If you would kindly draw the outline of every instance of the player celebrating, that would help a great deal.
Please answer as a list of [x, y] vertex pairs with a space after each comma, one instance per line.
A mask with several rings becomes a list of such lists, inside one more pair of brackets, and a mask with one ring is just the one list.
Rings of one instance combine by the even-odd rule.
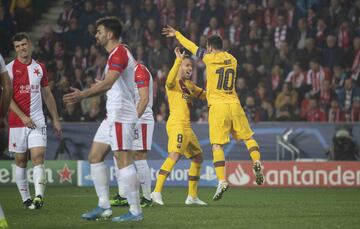
[[96, 23], [96, 33], [95, 37], [98, 45], [103, 46], [109, 54], [108, 60], [105, 70], [105, 78], [90, 88], [83, 91], [73, 88], [73, 92], [65, 95], [63, 99], [65, 103], [71, 104], [76, 103], [84, 98], [101, 94], [106, 92], [107, 98], [106, 106], [107, 116], [100, 125], [94, 138], [93, 143], [88, 156], [91, 170], [91, 176], [99, 200], [96, 208], [82, 215], [83, 219], [94, 220], [100, 218], [109, 218], [112, 214], [109, 198], [109, 172], [104, 160], [110, 146], [116, 158], [120, 177], [123, 181], [125, 191], [130, 207], [129, 213], [111, 219], [114, 221], [120, 222], [127, 221], [138, 221], [143, 219], [143, 216], [140, 205], [138, 180], [133, 162], [131, 151], [133, 139], [134, 126], [138, 119], [138, 115], [135, 105], [134, 78], [134, 73], [136, 62], [127, 48], [118, 41], [122, 32], [122, 27], [119, 20], [114, 17], [106, 17], [99, 19]]
[[206, 99], [204, 89], [199, 88], [190, 80], [193, 64], [189, 56], [185, 56], [185, 52], [180, 53], [180, 48], [175, 48], [176, 59], [166, 81], [166, 91], [168, 96], [170, 115], [166, 127], [169, 140], [168, 147], [169, 156], [168, 157], [161, 166], [154, 191], [151, 195], [153, 201], [160, 205], [164, 205], [162, 198], [161, 192], [165, 181], [176, 163], [182, 155], [192, 160], [189, 171], [189, 182], [188, 195], [185, 203], [188, 204], [206, 205], [206, 203], [200, 200], [197, 195], [197, 187], [200, 176], [201, 168], [201, 164], [203, 160], [201, 147], [196, 136], [191, 128], [190, 119], [190, 110], [194, 98]]
[[197, 56], [203, 60], [206, 66], [207, 84], [207, 98], [209, 109], [209, 128], [210, 142], [212, 145], [214, 166], [219, 183], [216, 191], [213, 200], [219, 200], [228, 187], [228, 184], [225, 179], [225, 158], [223, 149], [223, 145], [230, 141], [229, 136], [230, 132], [236, 140], [243, 140], [249, 152], [253, 163], [253, 167], [256, 177], [256, 184], [261, 185], [264, 181], [260, 159], [259, 147], [256, 141], [252, 138], [253, 134], [245, 114], [241, 106], [235, 90], [235, 81], [237, 64], [237, 60], [230, 54], [222, 50], [222, 39], [216, 35], [210, 36], [207, 40], [206, 50], [198, 48], [194, 43], [187, 39], [179, 32], [169, 26], [163, 29], [163, 34], [169, 37], [174, 37], [187, 49], [193, 54]]
[[[47, 140], [46, 126], [44, 114], [42, 108], [42, 101], [43, 99], [53, 119], [53, 127], [59, 137], [61, 136], [61, 127], [55, 101], [49, 86], [47, 73], [44, 65], [32, 59], [32, 44], [29, 36], [25, 33], [16, 33], [12, 40], [17, 55], [16, 59], [9, 63], [6, 67], [12, 83], [13, 94], [10, 105], [9, 120], [9, 152], [15, 152], [15, 163], [16, 161], [15, 175], [16, 183], [25, 207], [31, 209], [38, 209], [42, 207], [46, 181], [44, 162]], [[30, 151], [32, 162], [34, 166], [33, 172], [35, 191], [35, 198], [31, 200], [26, 170], [28, 159], [27, 151]]]
[[[8, 110], [12, 96], [11, 83], [9, 76], [6, 69], [5, 63], [3, 58], [0, 53], [0, 123], [2, 122]], [[0, 204], [0, 228], [8, 228], [8, 225], [4, 214]], [[0, 154], [2, 153], [1, 151]]]
[[[134, 134], [133, 148], [132, 146], [134, 161], [141, 186], [143, 195], [140, 203], [141, 207], [147, 207], [152, 205], [151, 195], [151, 182], [150, 169], [146, 160], [147, 151], [151, 149], [152, 140], [154, 128], [154, 121], [152, 108], [153, 102], [153, 80], [150, 72], [143, 64], [137, 64], [135, 71], [135, 92], [137, 108], [137, 112], [140, 118], [135, 127]], [[112, 206], [123, 206], [128, 205], [128, 201], [126, 199], [122, 180], [119, 175], [119, 171], [117, 168], [116, 174], [119, 192], [110, 202]]]

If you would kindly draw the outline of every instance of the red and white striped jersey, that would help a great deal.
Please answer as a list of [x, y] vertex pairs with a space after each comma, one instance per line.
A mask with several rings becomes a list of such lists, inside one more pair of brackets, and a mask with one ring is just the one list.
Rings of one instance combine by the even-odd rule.
[[6, 68], [5, 62], [1, 54], [0, 55], [0, 74], [6, 72], [7, 71]]
[[[25, 64], [21, 63], [18, 59], [15, 59], [6, 66], [9, 75], [12, 83], [13, 93], [12, 98], [25, 115], [31, 118], [37, 127], [41, 127], [45, 126], [45, 120], [43, 111], [42, 106], [42, 100], [41, 91], [42, 87], [48, 86], [48, 78], [46, 70], [44, 65], [32, 59], [29, 64]], [[24, 127], [24, 125], [19, 117], [11, 109], [9, 115], [9, 127]]]
[[140, 118], [138, 122], [141, 123], [153, 123], [154, 121], [152, 108], [153, 104], [153, 80], [150, 72], [145, 66], [141, 64], [137, 64], [135, 68], [135, 92], [136, 104], [137, 106], [140, 100], [139, 91], [138, 89], [144, 87], [148, 87], [149, 89], [149, 100], [146, 108], [143, 114]]
[[123, 123], [136, 123], [138, 118], [137, 119], [137, 114], [135, 102], [134, 74], [136, 62], [132, 55], [126, 47], [120, 44], [110, 53], [104, 73], [106, 75], [109, 70], [113, 70], [120, 73], [118, 78], [112, 86], [110, 90], [108, 90], [106, 94], [107, 98], [106, 105], [107, 112], [107, 116], [109, 119]]

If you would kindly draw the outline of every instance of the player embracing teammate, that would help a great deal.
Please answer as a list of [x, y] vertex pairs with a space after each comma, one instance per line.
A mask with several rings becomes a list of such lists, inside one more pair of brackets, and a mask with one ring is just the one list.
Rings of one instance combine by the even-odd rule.
[[260, 158], [259, 146], [253, 137], [253, 132], [250, 127], [248, 121], [238, 98], [235, 88], [235, 83], [237, 64], [237, 60], [230, 54], [222, 50], [222, 38], [216, 35], [208, 37], [207, 41], [206, 50], [198, 47], [191, 41], [185, 38], [182, 34], [171, 27], [167, 26], [162, 33], [168, 37], [174, 37], [187, 49], [194, 55], [202, 59], [206, 66], [207, 83], [206, 88], [206, 97], [208, 102], [209, 112], [209, 128], [210, 142], [212, 146], [214, 167], [219, 183], [213, 198], [214, 201], [221, 199], [223, 194], [228, 188], [229, 184], [225, 180], [225, 157], [223, 149], [223, 145], [230, 141], [229, 135], [231, 134], [237, 140], [243, 140], [250, 154], [253, 164], [253, 168], [256, 178], [256, 183], [259, 185], [263, 184], [264, 180]]

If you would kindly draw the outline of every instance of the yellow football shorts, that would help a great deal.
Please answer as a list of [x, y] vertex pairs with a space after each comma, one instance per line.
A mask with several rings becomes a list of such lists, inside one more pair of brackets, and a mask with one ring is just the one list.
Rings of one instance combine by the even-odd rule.
[[210, 144], [218, 144], [222, 145], [228, 143], [230, 140], [229, 136], [231, 132], [233, 137], [237, 140], [242, 140], [249, 139], [254, 134], [249, 124], [248, 120], [244, 111], [240, 104], [236, 103], [231, 103], [227, 104], [215, 104], [210, 106], [209, 111], [209, 126]]
[[183, 155], [187, 158], [192, 158], [196, 156], [197, 155], [202, 153], [202, 150], [198, 140], [195, 134], [191, 128], [192, 127], [186, 127], [179, 125], [167, 125], [167, 127], [166, 127], [169, 140], [168, 141], [168, 152], [177, 153]]

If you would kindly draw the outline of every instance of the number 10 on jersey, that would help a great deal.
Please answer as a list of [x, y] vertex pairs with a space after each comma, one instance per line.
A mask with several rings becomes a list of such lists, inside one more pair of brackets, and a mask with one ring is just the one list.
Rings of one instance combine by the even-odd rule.
[[[217, 89], [220, 90], [230, 91], [233, 90], [234, 86], [235, 77], [235, 73], [234, 69], [230, 68], [229, 68], [225, 70], [224, 68], [220, 68], [216, 70], [216, 74], [219, 74], [219, 77], [217, 85]], [[230, 82], [230, 86], [229, 84]]]

